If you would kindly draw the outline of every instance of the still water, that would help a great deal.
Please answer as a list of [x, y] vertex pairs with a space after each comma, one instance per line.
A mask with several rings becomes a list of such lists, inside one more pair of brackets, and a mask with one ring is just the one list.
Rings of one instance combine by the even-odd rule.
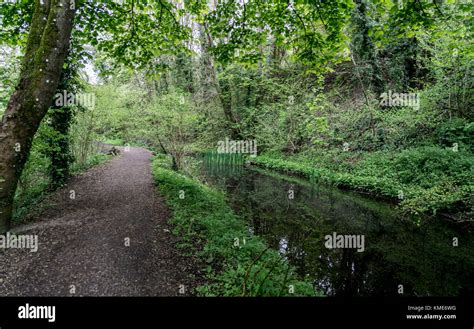
[[[222, 171], [204, 165], [202, 173], [206, 182], [225, 191], [235, 212], [247, 220], [253, 233], [264, 238], [271, 247], [279, 251], [297, 270], [301, 276], [308, 276], [323, 293], [330, 296], [384, 296], [397, 295], [402, 291], [404, 295], [431, 296], [456, 296], [474, 289], [474, 236], [451, 223], [438, 218], [423, 220], [421, 225], [415, 225], [412, 220], [401, 215], [394, 205], [369, 198], [359, 194], [312, 183], [306, 180], [252, 168], [240, 168]], [[363, 237], [364, 248], [327, 248], [325, 236], [335, 234]]]

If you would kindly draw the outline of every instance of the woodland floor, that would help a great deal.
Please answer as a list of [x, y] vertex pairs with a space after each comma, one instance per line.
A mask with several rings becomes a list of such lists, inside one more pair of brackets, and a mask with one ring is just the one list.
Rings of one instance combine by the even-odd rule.
[[[171, 234], [171, 228], [168, 222], [169, 214], [162, 197], [157, 194], [152, 178], [150, 164], [151, 153], [145, 149], [131, 148], [128, 152], [122, 148], [119, 156], [72, 179], [67, 185], [50, 196], [48, 202], [53, 203], [34, 223], [15, 227], [13, 231], [18, 234], [37, 234], [39, 247], [36, 253], [26, 249], [6, 249], [0, 252], [0, 296], [172, 296], [189, 295], [197, 280], [189, 277], [189, 273], [197, 273], [197, 261], [191, 257], [184, 256], [176, 248], [177, 238]], [[70, 190], [75, 191], [75, 200], [70, 198]], [[128, 237], [131, 246], [125, 246]], [[76, 294], [70, 293], [74, 285]]]

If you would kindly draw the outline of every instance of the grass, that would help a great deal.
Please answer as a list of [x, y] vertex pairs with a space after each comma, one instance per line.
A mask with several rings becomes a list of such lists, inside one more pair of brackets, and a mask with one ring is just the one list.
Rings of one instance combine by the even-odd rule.
[[250, 233], [246, 222], [235, 214], [229, 206], [224, 194], [195, 181], [190, 178], [170, 169], [168, 160], [163, 156], [158, 156], [153, 159], [152, 170], [157, 187], [166, 200], [168, 206], [172, 212], [171, 222], [174, 226], [174, 234], [181, 236], [181, 246], [195, 251], [207, 266], [207, 278], [209, 283], [197, 288], [198, 295], [207, 296], [314, 296], [318, 294], [309, 281], [298, 277], [293, 267], [276, 251], [269, 248], [265, 243], [263, 239]]
[[71, 172], [72, 174], [76, 174], [82, 172], [100, 164], [101, 164], [111, 159], [114, 156], [107, 154], [97, 153], [88, 158], [84, 163], [78, 164], [73, 164], [71, 167]]
[[106, 139], [102, 142], [105, 144], [116, 146], [124, 146], [125, 144], [123, 140], [119, 138], [112, 139], [108, 138], [110, 139]]

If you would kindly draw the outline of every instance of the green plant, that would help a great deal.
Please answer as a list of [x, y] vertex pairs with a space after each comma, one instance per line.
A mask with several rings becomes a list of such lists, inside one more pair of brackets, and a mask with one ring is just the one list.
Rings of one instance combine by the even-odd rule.
[[171, 223], [175, 226], [174, 233], [182, 237], [183, 246], [193, 246], [200, 257], [208, 266], [207, 276], [209, 283], [196, 289], [199, 294], [207, 296], [301, 296], [316, 295], [315, 291], [310, 283], [298, 278], [293, 268], [275, 251], [268, 248], [261, 238], [250, 234], [246, 222], [234, 214], [227, 204], [224, 195], [185, 176], [162, 166], [163, 158], [159, 157], [153, 161], [152, 170], [157, 186], [165, 197], [168, 205], [172, 211]]
[[353, 157], [347, 157], [347, 151], [314, 161], [310, 158], [298, 157], [294, 160], [287, 160], [273, 156], [260, 156], [251, 160], [253, 164], [269, 169], [298, 174], [323, 183], [344, 187], [371, 193], [378, 196], [384, 196], [400, 202], [402, 209], [408, 213], [417, 214], [430, 214], [440, 212], [446, 212], [455, 213], [460, 211], [472, 211], [472, 183], [474, 159], [471, 153], [466, 151], [447, 149], [432, 146], [408, 149], [401, 152], [384, 151], [364, 154], [359, 154], [356, 162], [349, 165], [340, 164], [346, 161], [352, 161]]

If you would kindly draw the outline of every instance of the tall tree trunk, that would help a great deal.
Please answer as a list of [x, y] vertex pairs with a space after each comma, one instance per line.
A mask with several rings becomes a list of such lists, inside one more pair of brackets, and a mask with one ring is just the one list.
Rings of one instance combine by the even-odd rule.
[[64, 185], [69, 177], [70, 173], [70, 165], [73, 159], [70, 151], [69, 138], [68, 134], [72, 119], [72, 112], [71, 108], [66, 106], [62, 107], [53, 106], [54, 111], [51, 115], [51, 127], [55, 132], [55, 136], [49, 140], [49, 155], [51, 162], [50, 170], [51, 184], [51, 188], [54, 189], [58, 188]]
[[19, 82], [10, 99], [0, 125], [0, 233], [9, 231], [13, 207], [13, 200], [18, 181], [28, 157], [30, 151], [32, 140], [51, 103], [59, 82], [63, 65], [67, 52], [75, 13], [73, 0], [35, 0], [35, 7], [21, 72]]
[[[370, 26], [367, 0], [355, 0], [355, 6], [352, 18], [352, 24], [355, 30], [354, 36], [353, 34], [351, 51], [359, 65], [363, 65], [364, 69], [362, 76], [364, 81], [370, 86], [372, 91], [377, 95], [381, 94], [385, 88], [384, 82], [381, 77], [381, 71], [378, 63], [378, 59], [375, 50], [375, 46], [369, 33], [370, 31]], [[354, 69], [359, 70], [359, 66]]]
[[[64, 185], [69, 177], [70, 173], [70, 165], [73, 161], [73, 157], [70, 150], [69, 136], [69, 130], [73, 117], [73, 112], [71, 107], [66, 104], [66, 100], [60, 105], [57, 104], [57, 99], [53, 99], [53, 103], [51, 107], [52, 111], [50, 115], [51, 121], [50, 126], [55, 132], [52, 137], [48, 138], [48, 155], [51, 162], [49, 170], [51, 181], [50, 187], [54, 190]], [[62, 95], [74, 92], [77, 96], [78, 85], [73, 78], [78, 74], [78, 68], [73, 62], [73, 55], [70, 49], [65, 61], [64, 68], [62, 72], [58, 86], [57, 93]]]

